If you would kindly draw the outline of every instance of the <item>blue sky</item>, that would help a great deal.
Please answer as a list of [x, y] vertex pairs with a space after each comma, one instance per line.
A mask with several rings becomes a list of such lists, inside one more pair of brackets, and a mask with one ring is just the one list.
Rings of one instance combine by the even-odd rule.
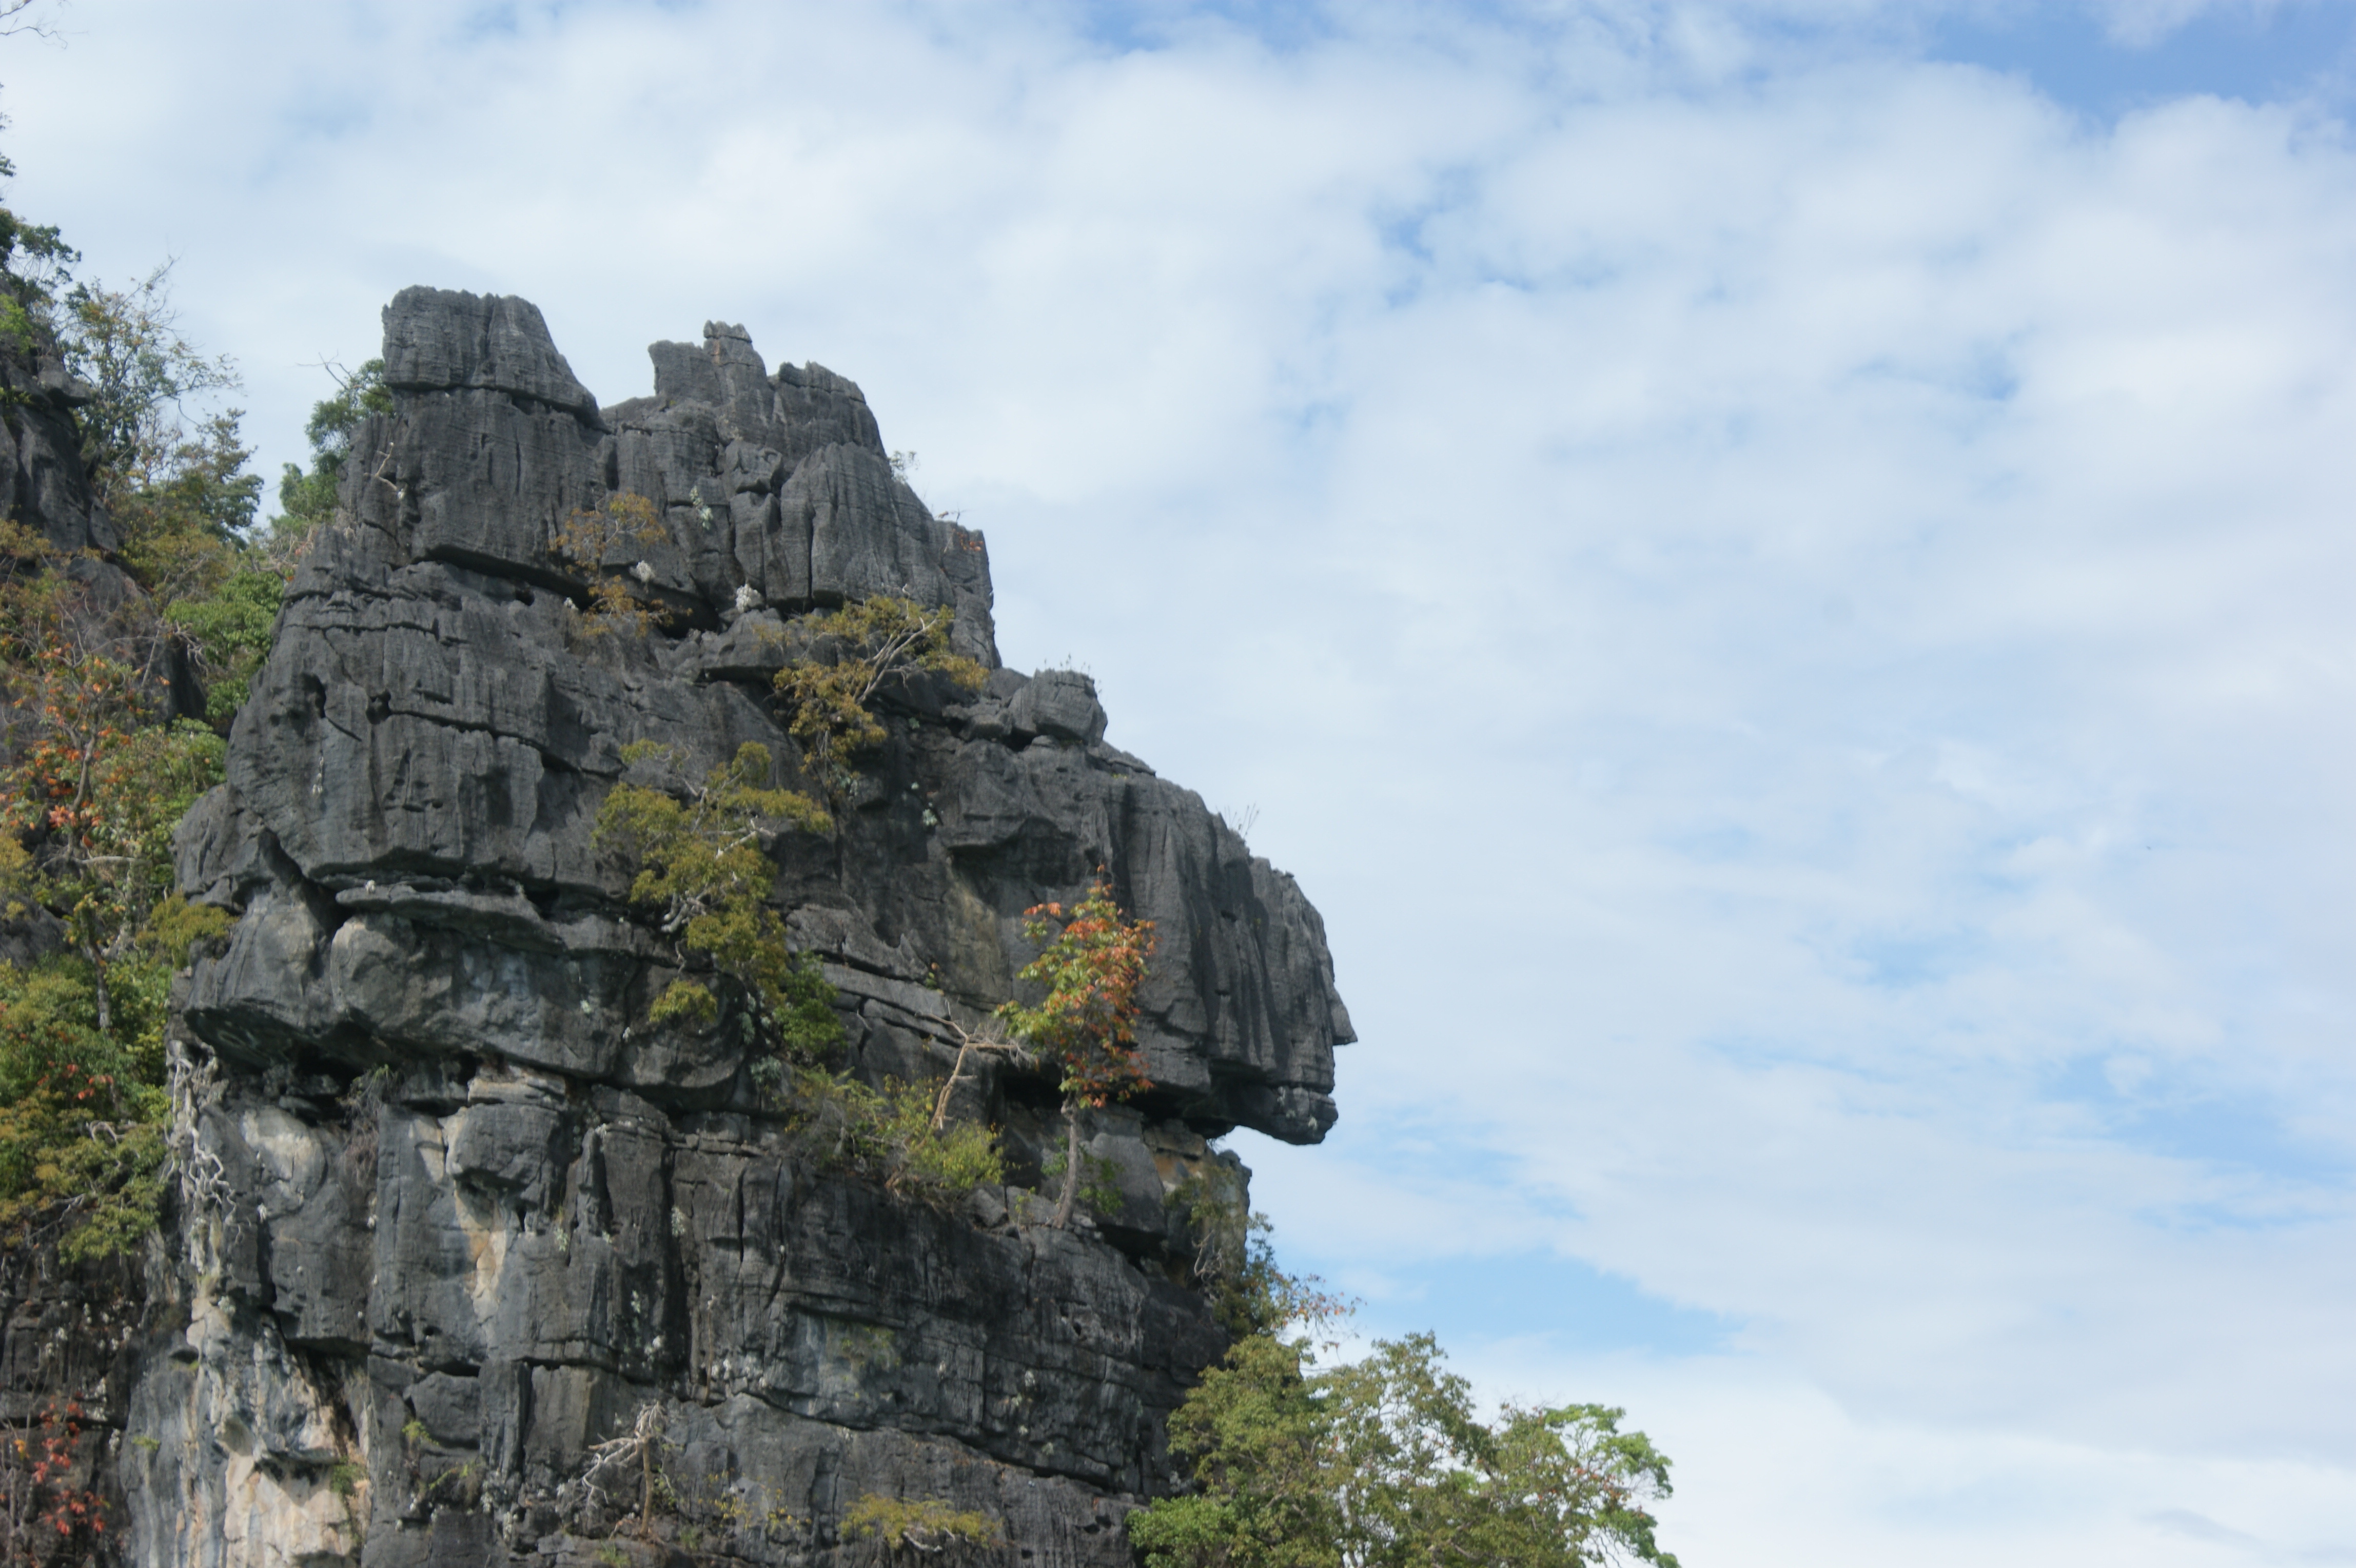
[[534, 298], [584, 381], [610, 402], [646, 389], [645, 343], [741, 320], [768, 359], [816, 360], [861, 381], [926, 499], [989, 533], [1008, 660], [1089, 668], [1125, 746], [1229, 814], [1323, 909], [1361, 1042], [1343, 1054], [1340, 1127], [1316, 1150], [1242, 1140], [1286, 1257], [1362, 1295], [1371, 1332], [1433, 1328], [1493, 1393], [1619, 1402], [1680, 1462], [1664, 1538], [1693, 1565], [2356, 1562], [2356, 663], [2348, 599], [2356, 576], [2356, 156], [2348, 131], [2356, 6], [2317, 0], [1935, 5], [1844, 0], [1452, 6], [693, 5], [189, 7], [80, 0], [66, 47], [0, 43], [15, 206], [63, 227], [106, 277], [172, 256], [186, 328], [239, 360], [266, 472], [296, 450], [321, 357], [365, 358], [383, 300], [419, 281]]
[[2315, 99], [2342, 110], [2356, 81], [2356, 16], [2337, 0], [2278, 0], [2278, 4], [2134, 9], [2062, 5], [1990, 7], [1950, 13], [1932, 24], [1926, 40], [1928, 57], [2019, 73], [2051, 99], [2104, 122], [2185, 95], [2205, 94], [2258, 103]]

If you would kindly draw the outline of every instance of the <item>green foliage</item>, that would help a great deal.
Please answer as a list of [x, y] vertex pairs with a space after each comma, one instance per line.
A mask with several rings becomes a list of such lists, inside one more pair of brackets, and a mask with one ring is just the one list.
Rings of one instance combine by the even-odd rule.
[[[163, 1193], [164, 1130], [170, 1104], [162, 1082], [160, 1005], [150, 1017], [127, 1017], [120, 1022], [137, 1031], [132, 1044], [97, 1027], [88, 964], [75, 956], [59, 955], [27, 970], [0, 964], [0, 1239], [14, 1247], [55, 1236], [68, 1262], [120, 1251], [153, 1229]], [[152, 1054], [135, 1048], [151, 1030], [157, 1047]]]
[[[204, 355], [178, 333], [168, 291], [169, 262], [139, 282], [121, 290], [89, 283], [75, 283], [63, 296], [55, 324], [67, 366], [88, 388], [90, 400], [77, 411], [83, 456], [101, 499], [112, 510], [165, 483], [186, 440], [179, 418], [187, 400], [238, 385], [230, 360]], [[244, 518], [250, 520], [260, 480], [241, 481]]]
[[905, 681], [919, 671], [939, 674], [967, 691], [980, 689], [987, 673], [977, 661], [949, 650], [955, 613], [947, 607], [927, 610], [903, 596], [877, 596], [805, 619], [798, 628], [811, 641], [812, 654], [790, 661], [775, 676], [775, 685], [790, 714], [787, 729], [802, 749], [809, 772], [838, 807], [848, 797], [851, 782], [849, 757], [883, 743], [887, 733], [867, 705], [886, 684]]
[[112, 1033], [107, 968], [130, 947], [151, 909], [172, 886], [170, 832], [196, 798], [221, 779], [225, 747], [218, 736], [199, 724], [137, 727], [137, 672], [111, 655], [53, 636], [41, 642], [33, 660], [0, 671], [17, 703], [35, 721], [14, 758], [0, 769], [0, 833], [11, 846], [0, 854], [0, 895], [45, 907], [64, 920], [70, 940], [91, 965], [99, 1029]]
[[1151, 1086], [1133, 1038], [1139, 992], [1154, 943], [1152, 921], [1128, 921], [1112, 897], [1108, 883], [1099, 880], [1066, 917], [1060, 902], [1036, 906], [1027, 911], [1025, 934], [1044, 948], [1017, 978], [1044, 987], [1044, 996], [1033, 1006], [1009, 1000], [996, 1011], [1016, 1034], [1060, 1069], [1066, 1133], [1062, 1190], [1051, 1223], [1059, 1229], [1067, 1224], [1083, 1178], [1077, 1113], [1081, 1107], [1098, 1108]]
[[0, 773], [0, 824], [25, 835], [42, 835], [42, 853], [16, 872], [11, 890], [60, 912], [78, 940], [90, 949], [118, 953], [172, 885], [171, 832], [195, 800], [224, 777], [225, 744], [216, 733], [195, 721], [136, 727], [130, 672], [102, 657], [59, 654], [47, 660], [21, 688], [33, 693], [48, 727]]
[[163, 1192], [166, 1118], [164, 1015], [171, 977], [191, 941], [226, 925], [219, 911], [192, 908], [172, 892], [171, 832], [196, 798], [221, 779], [224, 744], [209, 727], [187, 720], [166, 727], [145, 722], [140, 671], [125, 659], [137, 644], [94, 630], [68, 598], [71, 579], [37, 551], [26, 573], [0, 583], [0, 607], [12, 612], [0, 639], [0, 681], [18, 725], [0, 773], [0, 912], [21, 918], [37, 906], [62, 922], [70, 950], [28, 970], [0, 966], [0, 1237], [16, 1245], [55, 1236], [67, 1261], [117, 1252], [152, 1230]]
[[240, 472], [251, 455], [241, 440], [235, 411], [202, 421], [194, 438], [180, 442], [153, 482], [129, 490], [118, 500], [113, 516], [124, 541], [119, 562], [140, 582], [156, 606], [153, 639], [176, 640], [192, 658], [207, 693], [206, 721], [224, 733], [248, 694], [251, 679], [270, 648], [284, 578], [276, 566], [245, 539], [259, 495], [260, 478]]
[[113, 519], [125, 542], [122, 564], [153, 592], [168, 598], [234, 564], [238, 552], [221, 548], [237, 544], [252, 524], [262, 489], [261, 477], [241, 472], [252, 453], [241, 441], [241, 412], [230, 409], [199, 420], [191, 433], [174, 422], [153, 437], [158, 444], [152, 453], [143, 447], [134, 454], [143, 467], [107, 474]]
[[187, 904], [175, 893], [152, 910], [136, 944], [112, 967], [112, 1029], [97, 1027], [95, 986], [86, 960], [64, 953], [27, 969], [0, 965], [0, 1238], [12, 1246], [54, 1234], [67, 1261], [111, 1254], [134, 1244], [154, 1228], [164, 1188], [165, 1129], [169, 1111], [163, 1033], [170, 983], [190, 941], [224, 930], [228, 918], [219, 910]]
[[1005, 1177], [995, 1131], [976, 1123], [936, 1121], [938, 1084], [888, 1080], [882, 1094], [852, 1078], [809, 1068], [796, 1078], [790, 1109], [802, 1149], [822, 1165], [877, 1180], [889, 1191], [947, 1208], [978, 1186], [1003, 1184]]
[[1293, 1275], [1278, 1265], [1266, 1237], [1270, 1226], [1264, 1217], [1256, 1214], [1249, 1217], [1244, 1262], [1220, 1283], [1212, 1303], [1222, 1327], [1231, 1336], [1282, 1335], [1290, 1331], [1323, 1330], [1351, 1316], [1355, 1303], [1323, 1289], [1316, 1276]]
[[207, 723], [224, 732], [250, 695], [251, 681], [271, 649], [284, 582], [275, 571], [243, 568], [230, 571], [209, 595], [174, 601], [165, 611], [195, 654], [206, 684]]
[[[747, 742], [732, 762], [712, 768], [699, 784], [680, 772], [684, 757], [678, 748], [641, 741], [624, 750], [626, 762], [655, 764], [663, 773], [663, 789], [625, 782], [610, 790], [593, 830], [595, 843], [630, 854], [638, 867], [629, 892], [633, 902], [658, 911], [661, 927], [688, 953], [703, 955], [719, 973], [739, 983], [753, 1004], [759, 1023], [787, 1055], [811, 1061], [839, 1036], [829, 992], [811, 961], [790, 953], [780, 918], [767, 901], [776, 869], [762, 844], [766, 823], [782, 823], [814, 833], [830, 825], [825, 812], [804, 795], [772, 785], [772, 761], [766, 746]], [[718, 1000], [700, 980], [681, 979], [673, 983], [649, 1011], [652, 1019], [711, 1022], [718, 1016]]]
[[[57, 227], [31, 224], [5, 207], [0, 207], [0, 292], [17, 310], [0, 323], [11, 345], [25, 352], [34, 347], [33, 323], [25, 307], [52, 299], [80, 255], [63, 242]], [[16, 172], [13, 162], [0, 155], [0, 179], [12, 178]]]
[[1271, 1335], [1253, 1335], [1237, 1341], [1219, 1365], [1209, 1369], [1171, 1421], [1172, 1452], [1189, 1467], [1199, 1490], [1191, 1495], [1160, 1500], [1129, 1520], [1130, 1539], [1151, 1568], [1340, 1568], [1344, 1563], [1340, 1483], [1322, 1408], [1304, 1374], [1301, 1349]]
[[1308, 1335], [1286, 1336], [1288, 1326], [1330, 1318], [1335, 1305], [1293, 1282], [1266, 1282], [1264, 1308], [1280, 1314], [1240, 1337], [1171, 1419], [1170, 1445], [1196, 1485], [1191, 1495], [1158, 1501], [1129, 1520], [1130, 1536], [1148, 1568], [1560, 1568], [1634, 1559], [1675, 1567], [1676, 1558], [1658, 1550], [1649, 1503], [1669, 1495], [1668, 1462], [1643, 1434], [1619, 1430], [1622, 1411], [1603, 1406], [1505, 1407], [1494, 1423], [1481, 1420], [1468, 1382], [1445, 1369], [1443, 1354], [1429, 1334], [1376, 1343], [1361, 1359], [1323, 1365]]
[[259, 494], [233, 411], [190, 420], [187, 401], [235, 384], [228, 361], [201, 354], [176, 331], [166, 292], [167, 267], [126, 290], [70, 282], [73, 253], [49, 231], [0, 213], [0, 334], [16, 352], [55, 352], [91, 392], [75, 417], [93, 489], [111, 512], [122, 544], [113, 561], [144, 592], [125, 597], [18, 519], [0, 520], [0, 914], [24, 920], [40, 911], [62, 923], [68, 950], [29, 967], [0, 966], [0, 1242], [20, 1247], [54, 1240], [68, 1261], [122, 1251], [152, 1230], [163, 1194], [167, 1114], [163, 1025], [172, 977], [192, 941], [219, 932], [227, 919], [172, 894], [171, 832], [196, 797], [221, 778], [223, 742], [206, 724], [158, 722], [162, 678], [176, 643], [189, 650], [226, 700], [265, 648], [275, 593], [244, 579], [257, 565], [242, 538]]
[[895, 1554], [904, 1547], [929, 1556], [953, 1542], [978, 1547], [996, 1545], [1003, 1540], [998, 1521], [977, 1510], [958, 1510], [951, 1503], [939, 1499], [901, 1500], [870, 1493], [859, 1497], [841, 1516], [841, 1530], [844, 1539], [882, 1540]]
[[270, 520], [270, 549], [284, 563], [298, 558], [335, 514], [341, 478], [359, 424], [369, 415], [391, 411], [391, 392], [382, 385], [383, 360], [369, 360], [348, 375], [332, 363], [325, 367], [337, 382], [337, 393], [316, 403], [305, 431], [313, 454], [309, 470], [292, 463], [284, 466], [278, 490], [280, 511]]
[[168, 265], [127, 289], [54, 280], [37, 288], [12, 278], [9, 296], [35, 311], [24, 318], [29, 342], [50, 344], [91, 393], [75, 415], [92, 488], [107, 508], [122, 542], [114, 560], [145, 591], [145, 600], [91, 599], [65, 553], [20, 528], [4, 544], [10, 564], [0, 607], [17, 630], [6, 661], [18, 670], [45, 646], [69, 641], [83, 653], [102, 652], [152, 688], [175, 644], [191, 654], [208, 688], [208, 721], [224, 731], [268, 645], [276, 610], [278, 567], [248, 539], [262, 489], [262, 479], [244, 471], [252, 454], [241, 439], [238, 411], [220, 411], [190, 421], [189, 400], [237, 385], [230, 361], [202, 354], [177, 333], [166, 290]]
[[1215, 1286], [1227, 1286], [1239, 1278], [1248, 1262], [1252, 1235], [1268, 1230], [1268, 1220], [1248, 1211], [1246, 1178], [1240, 1168], [1215, 1160], [1184, 1178], [1165, 1197], [1165, 1206], [1182, 1214], [1195, 1242], [1192, 1271], [1197, 1282]]
[[[762, 842], [768, 823], [824, 832], [830, 819], [805, 795], [774, 787], [769, 752], [751, 742], [697, 784], [684, 777], [677, 749], [641, 742], [625, 749], [625, 760], [661, 769], [663, 789], [624, 781], [608, 793], [594, 830], [595, 841], [631, 855], [637, 868], [631, 888], [632, 902], [658, 912], [661, 928], [741, 990], [752, 1005], [756, 1027], [775, 1050], [754, 1062], [753, 1076], [794, 1120], [805, 1149], [821, 1164], [876, 1179], [894, 1193], [943, 1203], [1004, 1176], [994, 1132], [983, 1126], [945, 1122], [939, 1112], [943, 1086], [887, 1081], [884, 1093], [816, 1065], [841, 1036], [832, 993], [814, 954], [790, 952], [782, 921], [767, 900], [776, 873]], [[702, 980], [682, 978], [673, 982], [649, 1009], [650, 1020], [711, 1023], [720, 1017], [720, 1000]]]

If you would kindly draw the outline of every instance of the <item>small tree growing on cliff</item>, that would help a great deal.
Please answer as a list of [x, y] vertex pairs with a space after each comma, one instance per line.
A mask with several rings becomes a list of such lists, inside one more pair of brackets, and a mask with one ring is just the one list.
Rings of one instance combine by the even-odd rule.
[[[807, 795], [771, 785], [772, 760], [766, 746], [749, 742], [697, 784], [679, 774], [679, 749], [641, 741], [624, 749], [626, 762], [659, 761], [670, 774], [671, 790], [626, 782], [616, 785], [602, 806], [594, 831], [594, 842], [630, 852], [639, 866], [630, 888], [632, 902], [659, 909], [661, 928], [685, 949], [706, 955], [720, 972], [738, 982], [790, 1056], [809, 1059], [833, 1041], [839, 1031], [828, 1004], [829, 990], [811, 961], [790, 952], [779, 916], [766, 902], [776, 872], [761, 842], [764, 822], [781, 822], [806, 832], [824, 832], [830, 822]], [[708, 1022], [718, 1015], [718, 1001], [701, 982], [682, 978], [672, 983], [649, 1011], [655, 1021], [681, 1018]]]
[[849, 755], [882, 744], [887, 732], [866, 704], [889, 682], [904, 681], [921, 671], [941, 674], [968, 692], [980, 688], [987, 675], [980, 662], [949, 649], [955, 612], [948, 607], [926, 609], [904, 597], [879, 595], [806, 620], [801, 628], [816, 645], [831, 645], [831, 660], [803, 656], [779, 670], [773, 683], [789, 712], [788, 731], [803, 749], [809, 773], [838, 807], [850, 791]]
[[284, 465], [278, 490], [280, 511], [268, 521], [267, 548], [273, 557], [289, 567], [305, 553], [317, 534], [334, 518], [341, 478], [360, 424], [369, 414], [391, 413], [392, 395], [382, 384], [384, 360], [371, 358], [348, 373], [334, 361], [322, 361], [321, 367], [337, 381], [337, 395], [316, 402], [305, 432], [312, 451], [312, 466], [307, 471], [295, 463]]
[[1082, 1107], [1097, 1109], [1151, 1087], [1134, 1036], [1138, 992], [1154, 945], [1153, 922], [1128, 920], [1113, 899], [1108, 883], [1100, 880], [1066, 917], [1060, 902], [1035, 906], [1026, 912], [1025, 934], [1044, 950], [1018, 974], [1022, 980], [1045, 985], [1046, 994], [1035, 1007], [1008, 1001], [997, 1012], [1023, 1040], [1060, 1067], [1066, 1131], [1064, 1184], [1051, 1223], [1059, 1229], [1067, 1225], [1081, 1179], [1077, 1114]]
[[[119, 655], [125, 640], [64, 614], [35, 615], [28, 610], [35, 598], [0, 584], [0, 609], [23, 613], [11, 638], [1, 639], [0, 692], [18, 726], [5, 737], [13, 752], [0, 768], [0, 895], [40, 904], [59, 918], [73, 947], [88, 963], [98, 1031], [114, 1033], [109, 969], [129, 950], [154, 908], [171, 888], [170, 834], [187, 806], [221, 777], [224, 745], [210, 730], [186, 721], [169, 727], [143, 725], [141, 672]], [[43, 590], [65, 580], [53, 571], [32, 586]], [[0, 534], [23, 531], [5, 523]]]
[[[635, 593], [621, 574], [605, 569], [605, 561], [617, 551], [626, 555], [669, 541], [669, 535], [653, 502], [641, 495], [622, 493], [612, 496], [602, 509], [576, 510], [558, 529], [550, 548], [586, 578], [591, 605], [583, 621], [583, 630], [593, 637], [617, 628], [642, 639], [653, 626], [668, 623], [671, 612]], [[650, 581], [654, 572], [646, 561], [638, 560], [629, 571], [641, 584]]]
[[881, 1541], [894, 1560], [904, 1547], [924, 1556], [935, 1556], [952, 1545], [982, 1548], [1004, 1544], [1003, 1532], [996, 1520], [979, 1510], [959, 1510], [951, 1502], [939, 1498], [899, 1499], [871, 1493], [862, 1495], [842, 1515], [839, 1528], [842, 1539]]

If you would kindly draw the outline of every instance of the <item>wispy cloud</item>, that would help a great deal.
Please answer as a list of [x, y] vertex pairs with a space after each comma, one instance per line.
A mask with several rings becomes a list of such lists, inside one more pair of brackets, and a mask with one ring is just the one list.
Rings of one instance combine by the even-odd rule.
[[[289, 457], [320, 354], [369, 353], [377, 304], [410, 282], [523, 292], [543, 306], [577, 371], [609, 401], [645, 388], [644, 342], [741, 319], [770, 358], [817, 359], [860, 379], [932, 499], [990, 532], [1009, 659], [1085, 658], [1107, 689], [1117, 740], [1216, 801], [1260, 803], [1254, 838], [1324, 909], [1363, 1043], [1344, 1055], [1343, 1127], [1323, 1151], [1252, 1150], [1282, 1241], [1404, 1328], [1428, 1310], [1491, 1371], [1625, 1380], [1697, 1457], [1671, 1521], [1750, 1562], [1964, 1561], [2213, 1561], [2169, 1509], [2241, 1529], [2226, 1477], [2318, 1522], [2351, 1495], [2356, 1363], [2344, 1329], [2354, 1261], [2356, 803], [2351, 740], [2356, 163], [2328, 97], [2053, 99], [2037, 72], [1962, 61], [1942, 27], [2029, 26], [2019, 8], [1793, 4], [1307, 10], [1023, 6], [134, 7], [80, 11], [70, 50], [2, 59], [20, 208], [56, 221], [117, 275], [173, 250], [190, 327], [243, 360], [267, 459]], [[2166, 5], [2067, 14], [2142, 48], [2274, 14]], [[1854, 1475], [1820, 1485], [1784, 1429], [1814, 1434]], [[1875, 1501], [1885, 1442], [1914, 1503]], [[1514, 1303], [1484, 1318], [1480, 1270]]]

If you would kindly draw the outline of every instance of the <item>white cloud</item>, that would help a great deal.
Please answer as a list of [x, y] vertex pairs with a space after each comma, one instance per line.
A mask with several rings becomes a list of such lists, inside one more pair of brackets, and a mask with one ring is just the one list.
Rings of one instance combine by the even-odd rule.
[[[19, 209], [59, 222], [115, 276], [177, 249], [189, 326], [246, 363], [256, 431], [279, 460], [323, 381], [301, 361], [369, 352], [376, 306], [408, 282], [517, 291], [540, 302], [582, 376], [610, 401], [645, 387], [644, 341], [741, 319], [772, 360], [816, 358], [861, 380], [932, 500], [990, 531], [1010, 660], [1082, 659], [1106, 684], [1116, 738], [1225, 808], [1263, 807], [1255, 838], [1323, 907], [1364, 1042], [1344, 1057], [1346, 1149], [1274, 1158], [1264, 1187], [1289, 1234], [1361, 1273], [1552, 1249], [1737, 1323], [1747, 1356], [1646, 1373], [1627, 1400], [1687, 1465], [1679, 1516], [1744, 1561], [1935, 1561], [2050, 1532], [2051, 1552], [2163, 1563], [2322, 1548], [2351, 1429], [2350, 944], [2356, 931], [2348, 633], [2356, 168], [2341, 125], [2304, 111], [2192, 100], [2091, 126], [2015, 81], [1904, 54], [1923, 13], [1800, 3], [1776, 9], [1595, 6], [1485, 24], [1376, 6], [1275, 48], [1198, 13], [1136, 48], [1079, 33], [1059, 8], [584, 6], [471, 27], [457, 9], [84, 7], [70, 50], [2, 56]], [[1801, 1477], [1778, 1423], [1821, 1439], [1833, 1481]], [[2227, 1505], [2277, 1488], [2291, 1515]]]
[[1860, 1418], [1815, 1390], [1752, 1359], [1721, 1357], [1670, 1364], [1631, 1358], [1565, 1360], [1540, 1346], [1505, 1341], [1456, 1353], [1454, 1366], [1486, 1386], [1617, 1403], [1675, 1459], [1676, 1496], [1661, 1507], [1662, 1543], [1688, 1563], [1737, 1563], [1766, 1568], [1890, 1562], [1957, 1568], [1996, 1561], [2043, 1568], [2086, 1563], [2133, 1563], [2143, 1568], [2214, 1568], [2356, 1561], [2346, 1472], [2328, 1466], [2173, 1457], [2128, 1446], [2094, 1447], [2000, 1431]]

